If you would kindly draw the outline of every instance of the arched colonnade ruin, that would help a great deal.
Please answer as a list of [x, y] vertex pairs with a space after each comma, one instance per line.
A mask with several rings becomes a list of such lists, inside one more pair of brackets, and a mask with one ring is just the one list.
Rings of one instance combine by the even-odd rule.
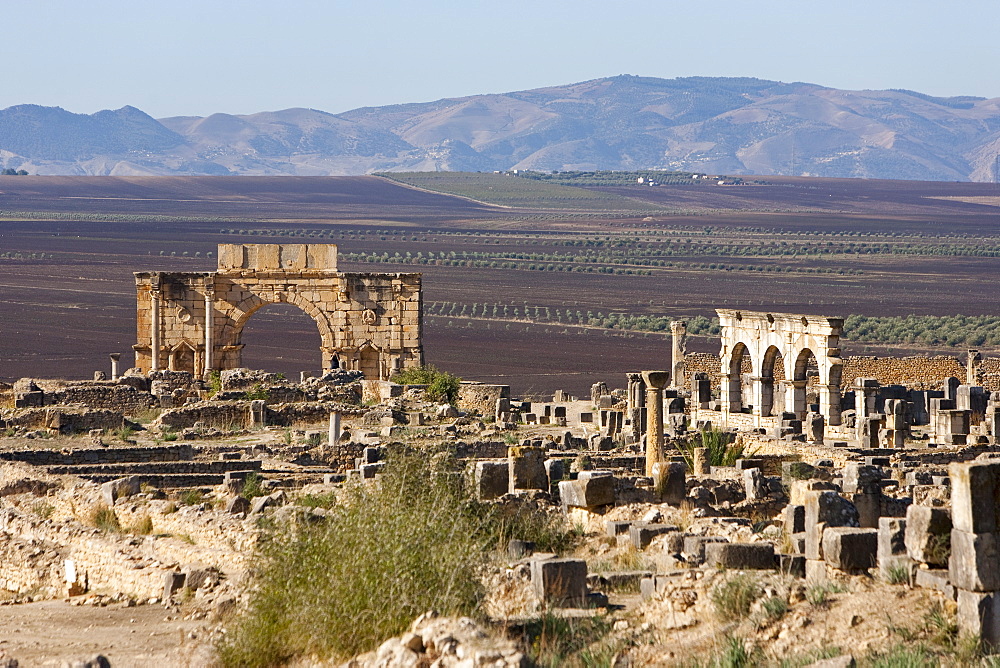
[[[823, 415], [827, 426], [841, 425], [841, 382], [842, 362], [839, 339], [844, 319], [818, 316], [717, 309], [721, 327], [720, 405], [723, 425], [727, 427], [768, 427], [779, 421], [782, 412], [794, 413], [797, 419], [803, 419], [808, 411], [807, 391], [810, 372], [818, 374], [814, 387], [818, 395], [819, 412]], [[744, 359], [749, 359], [750, 378], [744, 378]]]

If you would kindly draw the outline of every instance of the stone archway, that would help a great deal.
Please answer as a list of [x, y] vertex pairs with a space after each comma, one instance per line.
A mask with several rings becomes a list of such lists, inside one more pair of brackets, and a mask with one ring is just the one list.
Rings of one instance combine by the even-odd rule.
[[840, 378], [842, 366], [839, 341], [844, 319], [817, 316], [718, 309], [722, 337], [721, 360], [724, 413], [736, 412], [736, 403], [733, 399], [734, 385], [739, 382], [739, 368], [735, 363], [736, 358], [749, 353], [753, 370], [754, 422], [757, 427], [778, 411], [774, 401], [774, 366], [779, 354], [784, 363], [783, 383], [785, 398], [784, 409], [804, 416], [807, 363], [811, 357], [816, 359], [818, 369], [820, 410], [829, 425], [840, 425]]
[[[136, 272], [137, 300], [137, 325], [136, 366], [144, 371], [163, 368], [165, 360], [180, 342], [198, 341], [193, 351], [203, 351], [192, 365], [195, 374], [242, 366], [242, 330], [252, 314], [268, 303], [287, 303], [297, 306], [314, 320], [320, 333], [323, 367], [330, 368], [336, 358], [343, 368], [360, 370], [363, 363], [371, 378], [383, 378], [393, 370], [423, 364], [421, 274], [385, 273], [346, 273], [337, 271], [337, 252], [334, 244], [259, 244], [240, 245], [220, 244], [216, 272]], [[361, 356], [359, 342], [369, 346]]]

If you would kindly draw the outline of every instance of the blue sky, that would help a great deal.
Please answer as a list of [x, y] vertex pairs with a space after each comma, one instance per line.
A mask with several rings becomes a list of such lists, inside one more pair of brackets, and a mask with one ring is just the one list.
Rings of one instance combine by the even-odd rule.
[[1000, 0], [879, 0], [718, 1], [519, 1], [285, 0], [269, 3], [226, 0], [3, 0], [0, 4], [4, 64], [0, 68], [0, 108], [29, 102], [85, 113], [131, 104], [157, 117], [252, 112], [301, 106], [338, 113], [353, 108], [535, 88], [621, 74], [670, 78], [682, 76], [748, 76], [785, 81], [803, 81], [847, 89], [907, 88], [929, 94], [1000, 97]]

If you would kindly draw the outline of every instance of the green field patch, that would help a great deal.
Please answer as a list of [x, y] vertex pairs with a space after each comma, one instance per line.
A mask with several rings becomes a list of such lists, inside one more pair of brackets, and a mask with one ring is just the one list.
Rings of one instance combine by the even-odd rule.
[[454, 195], [497, 206], [538, 209], [581, 210], [632, 213], [661, 213], [669, 209], [610, 193], [605, 193], [543, 181], [505, 174], [461, 172], [420, 172], [398, 173], [394, 172], [376, 174], [393, 181], [435, 192]]

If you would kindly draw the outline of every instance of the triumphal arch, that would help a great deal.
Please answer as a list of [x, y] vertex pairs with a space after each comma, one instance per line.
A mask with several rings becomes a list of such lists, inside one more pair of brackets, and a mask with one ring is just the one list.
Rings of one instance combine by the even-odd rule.
[[[841, 382], [842, 362], [839, 339], [843, 326], [843, 318], [717, 309], [721, 327], [721, 409], [726, 417], [750, 413], [754, 427], [769, 426], [782, 412], [795, 413], [800, 420], [807, 412], [807, 387], [810, 375], [815, 375], [814, 388], [818, 398], [819, 410], [828, 425], [839, 425], [841, 421]], [[750, 372], [748, 379], [745, 374], [748, 367]], [[726, 419], [727, 424], [737, 420]], [[783, 402], [775, 400], [783, 396]]]
[[218, 247], [218, 271], [206, 272], [136, 272], [137, 322], [136, 366], [144, 372], [160, 369], [188, 371], [204, 377], [211, 371], [241, 367], [243, 327], [256, 311], [269, 303], [287, 303], [297, 306], [314, 320], [320, 333], [323, 366], [362, 371], [368, 379], [387, 379], [395, 370], [423, 364], [421, 275], [417, 273], [346, 273], [337, 271], [337, 246], [333, 244], [223, 244]]

